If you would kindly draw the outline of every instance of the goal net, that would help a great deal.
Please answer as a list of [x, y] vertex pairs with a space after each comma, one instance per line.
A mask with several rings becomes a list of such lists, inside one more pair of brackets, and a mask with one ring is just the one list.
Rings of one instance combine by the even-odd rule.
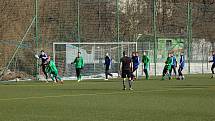
[[123, 42], [117, 43], [119, 42], [99, 43], [64, 43], [57, 42], [53, 43], [53, 57], [55, 61], [57, 67], [59, 71], [59, 74], [65, 78], [70, 79], [75, 79], [76, 74], [74, 65], [70, 63], [73, 62], [77, 56], [78, 51], [80, 51], [82, 56], [84, 60], [84, 67], [82, 71], [82, 74], [85, 79], [93, 79], [104, 78], [105, 74], [104, 75], [105, 70], [104, 59], [107, 52], [108, 54], [112, 60], [112, 65], [111, 63], [110, 71], [114, 76], [118, 76], [119, 65], [120, 63], [120, 59], [122, 56], [123, 51], [128, 52], [126, 53], [130, 56], [133, 52], [137, 51], [137, 43], [135, 42]]

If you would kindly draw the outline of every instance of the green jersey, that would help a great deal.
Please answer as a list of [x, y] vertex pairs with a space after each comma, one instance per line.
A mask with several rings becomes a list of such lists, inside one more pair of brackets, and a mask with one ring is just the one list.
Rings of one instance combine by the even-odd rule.
[[83, 68], [84, 66], [84, 64], [83, 57], [76, 57], [75, 61], [74, 59], [75, 67], [76, 68]]
[[46, 67], [46, 72], [49, 73], [56, 73], [57, 75], [58, 71], [55, 64], [53, 60], [50, 60], [50, 61], [47, 68]]
[[[61, 77], [58, 75], [58, 71], [55, 64], [53, 60], [50, 60], [48, 65], [47, 66], [45, 71], [50, 74], [51, 79], [54, 81], [55, 81], [56, 78], [56, 81], [60, 80], [61, 81], [62, 81]], [[58, 80], [57, 80], [57, 79], [58, 79]]]
[[144, 65], [144, 69], [149, 69], [149, 65], [150, 61], [149, 57], [147, 55], [143, 55], [142, 57], [142, 61]]
[[145, 64], [149, 64], [150, 60], [148, 56], [147, 55], [143, 55], [142, 58], [142, 62]]
[[171, 57], [168, 57], [165, 63], [166, 65], [165, 66], [168, 70], [171, 69], [172, 59]]

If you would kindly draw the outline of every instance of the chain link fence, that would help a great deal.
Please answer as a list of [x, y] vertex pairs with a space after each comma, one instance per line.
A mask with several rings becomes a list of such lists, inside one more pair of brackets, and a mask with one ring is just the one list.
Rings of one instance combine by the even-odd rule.
[[[150, 69], [150, 75], [157, 75], [161, 74], [167, 54], [171, 52], [175, 54], [179, 59], [179, 53], [184, 52], [186, 59], [186, 67], [185, 72], [193, 74], [198, 73], [209, 73], [211, 64], [207, 61], [211, 59], [211, 53], [214, 49], [213, 37], [214, 38], [213, 32], [215, 28], [213, 26], [214, 22], [215, 8], [215, 4], [203, 4], [187, 2], [173, 3], [175, 2], [164, 2], [161, 0], [73, 0], [37, 0], [33, 1], [27, 0], [9, 0], [5, 1], [0, 1], [0, 6], [1, 10], [0, 17], [0, 66], [1, 74], [10, 74], [15, 78], [20, 77], [24, 78], [37, 79], [37, 75], [41, 75], [40, 62], [34, 58], [34, 54], [39, 54], [40, 50], [44, 50], [49, 55], [53, 56], [53, 43], [56, 42], [111, 42], [138, 42], [137, 50], [141, 56], [143, 51], [147, 52], [151, 60]], [[56, 62], [57, 67], [61, 68], [64, 62], [62, 61]], [[121, 50], [115, 52], [119, 59], [121, 56]], [[60, 57], [64, 57], [65, 53], [57, 56]], [[142, 75], [142, 70], [140, 67], [139, 74]], [[1, 80], [8, 80], [5, 78]]]

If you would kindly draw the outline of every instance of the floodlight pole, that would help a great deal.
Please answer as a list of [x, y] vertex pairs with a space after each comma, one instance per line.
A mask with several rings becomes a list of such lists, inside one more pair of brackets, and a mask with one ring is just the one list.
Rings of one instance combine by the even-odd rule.
[[187, 51], [188, 55], [187, 57], [188, 59], [188, 74], [190, 74], [191, 70], [190, 64], [191, 66], [190, 62], [191, 64], [191, 50], [192, 36], [192, 4], [190, 0], [189, 0], [188, 4], [188, 8], [187, 13], [188, 11], [187, 16], [188, 14], [187, 19], [188, 19], [187, 24], [187, 31], [188, 39], [187, 37], [188, 43], [188, 53]]
[[157, 31], [156, 20], [157, 14], [156, 9], [157, 11], [157, 7], [156, 3], [157, 5], [157, 0], [152, 0], [153, 2], [153, 32], [154, 46], [154, 65], [155, 63], [154, 68], [154, 73], [156, 77], [157, 73], [156, 71], [157, 65], [157, 48], [158, 50], [157, 46], [157, 42], [158, 44], [157, 39]]
[[[77, 34], [78, 38], [77, 36], [78, 42], [79, 44], [80, 42], [80, 0], [77, 0], [78, 3], [77, 8], [78, 6], [77, 10], [78, 8], [77, 13], [77, 28], [78, 30], [77, 32], [78, 36]], [[80, 51], [80, 43], [78, 46], [78, 51]]]
[[[117, 37], [118, 47], [118, 51], [117, 49], [118, 53], [117, 56], [118, 54], [118, 70], [120, 70], [120, 54], [121, 56], [120, 52], [119, 48], [120, 49], [119, 47], [120, 45], [119, 42], [120, 44], [120, 40], [119, 31], [120, 31], [119, 28], [119, 0], [116, 0], [116, 27]], [[119, 73], [118, 72], [118, 74], [119, 74]]]

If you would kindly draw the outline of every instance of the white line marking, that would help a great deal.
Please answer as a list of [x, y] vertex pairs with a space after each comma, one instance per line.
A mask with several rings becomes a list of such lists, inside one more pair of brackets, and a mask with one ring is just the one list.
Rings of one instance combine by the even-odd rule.
[[131, 94], [138, 93], [153, 92], [161, 92], [176, 91], [191, 90], [200, 90], [203, 88], [188, 88], [184, 89], [174, 89], [158, 90], [153, 90], [137, 91], [131, 91], [127, 92], [123, 91], [123, 90], [119, 92], [118, 90], [118, 92], [106, 93], [97, 93], [91, 94], [93, 93], [89, 94], [79, 94], [67, 95], [63, 95], [49, 96], [33, 97], [14, 98], [10, 98], [0, 99], [0, 101], [6, 101], [21, 100], [35, 99], [39, 99], [52, 98], [56, 98], [67, 97], [71, 97], [86, 96], [92, 96], [107, 95], [122, 94]]

